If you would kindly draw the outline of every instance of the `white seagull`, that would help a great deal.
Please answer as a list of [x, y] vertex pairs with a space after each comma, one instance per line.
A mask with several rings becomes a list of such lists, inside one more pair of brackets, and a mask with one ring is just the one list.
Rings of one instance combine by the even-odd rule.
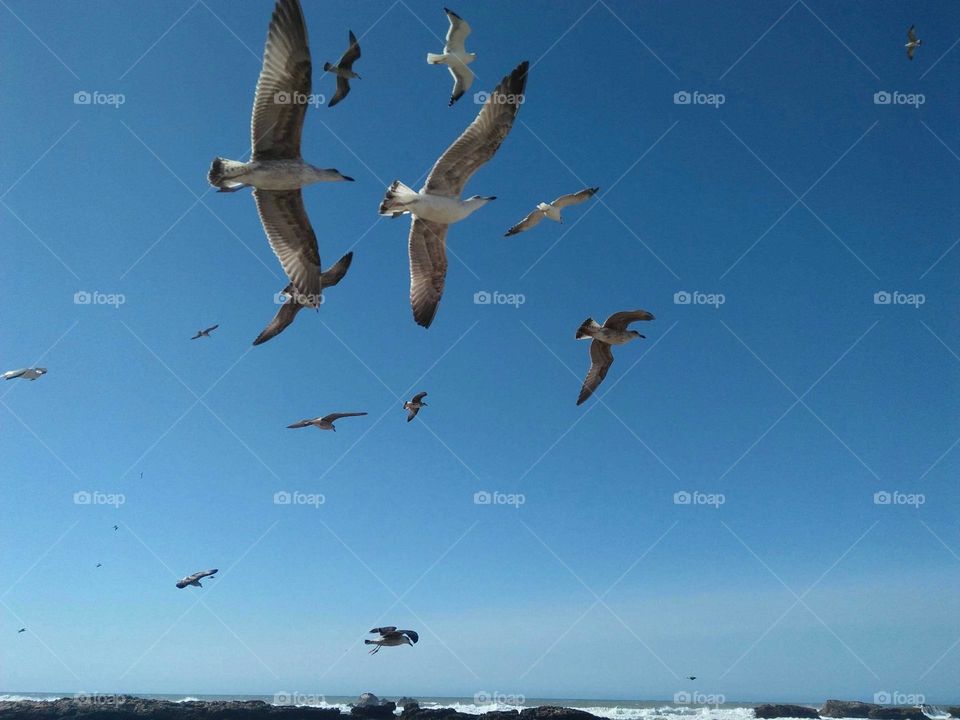
[[324, 71], [337, 75], [337, 89], [327, 106], [332, 107], [339, 103], [350, 91], [349, 79], [361, 79], [359, 75], [352, 70], [352, 65], [362, 55], [357, 39], [352, 31], [348, 31], [349, 35], [349, 46], [336, 65], [324, 63]]
[[321, 430], [330, 430], [337, 431], [333, 423], [340, 418], [347, 417], [364, 416], [369, 413], [363, 412], [351, 412], [349, 413], [333, 413], [325, 416], [302, 420], [287, 426], [287, 428], [294, 429], [313, 426]]
[[584, 189], [576, 193], [562, 195], [550, 203], [540, 202], [534, 210], [521, 221], [513, 226], [504, 235], [511, 236], [530, 229], [538, 224], [545, 217], [559, 223], [563, 222], [560, 210], [566, 207], [584, 202], [595, 195], [599, 188], [594, 187]]
[[916, 49], [922, 45], [922, 40], [918, 38], [915, 32], [915, 28], [912, 24], [908, 30], [908, 43], [905, 44], [908, 59], [912, 60]]
[[620, 345], [645, 336], [636, 331], [626, 329], [633, 321], [649, 321], [655, 319], [652, 314], [644, 310], [615, 312], [601, 326], [591, 318], [587, 318], [576, 331], [576, 339], [592, 338], [590, 349], [591, 365], [585, 379], [576, 404], [581, 405], [601, 384], [614, 360], [611, 345]]
[[33, 381], [47, 373], [47, 368], [36, 367], [38, 368], [23, 368], [15, 370], [7, 371], [2, 374], [2, 378], [5, 380], [18, 379], [16, 378]]
[[412, 397], [412, 399], [403, 403], [403, 408], [409, 411], [407, 421], [410, 422], [415, 418], [421, 408], [427, 406], [427, 403], [423, 402], [423, 398], [429, 393], [426, 392], [420, 392]]
[[210, 333], [215, 330], [219, 327], [218, 323], [217, 325], [211, 326], [205, 329], [198, 330], [196, 334], [190, 339], [192, 340], [204, 337], [210, 337]]
[[428, 328], [435, 316], [444, 288], [447, 265], [445, 246], [448, 226], [463, 219], [492, 200], [495, 196], [473, 196], [464, 200], [459, 199], [465, 185], [476, 171], [493, 157], [512, 127], [525, 91], [528, 63], [524, 61], [502, 80], [488, 98], [475, 119], [435, 163], [424, 186], [419, 193], [397, 180], [389, 187], [379, 210], [379, 214], [395, 217], [410, 212], [412, 220], [408, 243], [411, 281], [411, 303], [416, 323]]
[[301, 188], [312, 183], [352, 180], [335, 169], [322, 169], [304, 162], [300, 153], [301, 136], [307, 104], [311, 101], [312, 67], [304, 18], [299, 0], [278, 0], [270, 24], [263, 57], [263, 64], [256, 90], [252, 118], [252, 160], [246, 163], [217, 157], [213, 160], [207, 180], [223, 192], [232, 192], [246, 186], [254, 187], [253, 194], [266, 235], [286, 274], [302, 295], [308, 296], [318, 307], [321, 287], [319, 253], [316, 238], [303, 203]]
[[[277, 295], [286, 297], [275, 316], [254, 341], [252, 345], [259, 345], [271, 339], [280, 333], [293, 322], [297, 314], [302, 308], [311, 306], [308, 298], [305, 298], [298, 293], [294, 285], [290, 283]], [[345, 275], [352, 261], [353, 252], [349, 252], [344, 256], [333, 266], [321, 274], [321, 289], [337, 285]]]
[[399, 630], [394, 626], [373, 628], [369, 633], [375, 633], [380, 635], [379, 639], [373, 640], [365, 639], [364, 644], [377, 646], [369, 652], [374, 655], [383, 647], [388, 647], [404, 645], [412, 645], [418, 642], [419, 636], [417, 632], [410, 630]]
[[176, 587], [182, 589], [188, 586], [202, 587], [200, 580], [207, 577], [211, 577], [218, 572], [218, 569], [211, 569], [204, 571], [200, 571], [185, 577], [176, 583]]
[[446, 64], [454, 80], [454, 86], [448, 105], [452, 106], [471, 86], [475, 76], [467, 65], [475, 61], [477, 57], [475, 53], [467, 53], [465, 49], [465, 41], [471, 31], [469, 24], [454, 12], [447, 8], [443, 8], [450, 23], [446, 37], [443, 54], [427, 53], [427, 60], [428, 64]]

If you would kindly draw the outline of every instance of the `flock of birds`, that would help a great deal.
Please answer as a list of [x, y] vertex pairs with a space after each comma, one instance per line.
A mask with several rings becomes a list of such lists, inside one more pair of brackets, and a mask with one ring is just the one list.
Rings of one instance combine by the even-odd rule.
[[[277, 0], [268, 31], [261, 72], [257, 83], [251, 123], [252, 147], [249, 162], [215, 157], [208, 172], [208, 182], [222, 192], [234, 192], [250, 186], [265, 233], [289, 281], [280, 293], [285, 299], [275, 316], [252, 343], [257, 346], [277, 336], [292, 323], [301, 308], [319, 308], [323, 290], [339, 283], [349, 270], [354, 253], [348, 253], [326, 270], [322, 270], [317, 240], [303, 203], [301, 188], [312, 183], [354, 180], [335, 169], [323, 169], [307, 163], [301, 157], [300, 144], [306, 110], [312, 90], [312, 66], [305, 21], [299, 0]], [[410, 270], [410, 301], [415, 322], [428, 329], [434, 321], [444, 289], [447, 265], [445, 244], [448, 228], [497, 198], [477, 195], [461, 199], [465, 185], [480, 167], [491, 160], [509, 133], [525, 96], [529, 62], [523, 61], [504, 77], [485, 101], [476, 118], [437, 160], [419, 192], [397, 180], [390, 185], [379, 207], [379, 215], [395, 218], [405, 214], [412, 216], [408, 242]], [[605, 378], [613, 360], [612, 348], [646, 336], [628, 328], [633, 322], [654, 320], [654, 315], [644, 310], [614, 312], [601, 324], [588, 317], [577, 330], [574, 338], [591, 340], [589, 351], [591, 363], [576, 403], [580, 405], [593, 394]], [[478, 57], [464, 48], [472, 28], [459, 14], [445, 8], [449, 24], [443, 53], [427, 53], [427, 63], [447, 66], [454, 82], [448, 105], [452, 106], [470, 89], [475, 76], [468, 66]], [[505, 232], [508, 237], [532, 229], [545, 218], [562, 224], [562, 209], [588, 201], [600, 188], [591, 187], [538, 204], [529, 214]], [[350, 81], [361, 79], [352, 67], [362, 54], [354, 32], [348, 31], [349, 45], [336, 65], [325, 63], [323, 69], [336, 77], [336, 91], [327, 106], [337, 106], [351, 91]], [[388, 626], [369, 630], [379, 638], [365, 640], [374, 655], [382, 648], [416, 644], [419, 633]], [[367, 412], [345, 412], [304, 419], [287, 426], [292, 429], [308, 427], [336, 431], [334, 422], [342, 418], [364, 416]], [[215, 578], [218, 568], [189, 574], [176, 583], [176, 588], [202, 587], [201, 580]], [[2, 378], [34, 381], [48, 372], [44, 367], [4, 371]], [[403, 405], [410, 423], [425, 405], [426, 392], [419, 392]], [[922, 43], [911, 25], [905, 47], [910, 61]], [[920, 705], [921, 712], [932, 720], [945, 720], [952, 716], [941, 709]], [[198, 330], [191, 340], [210, 337], [217, 324]]]

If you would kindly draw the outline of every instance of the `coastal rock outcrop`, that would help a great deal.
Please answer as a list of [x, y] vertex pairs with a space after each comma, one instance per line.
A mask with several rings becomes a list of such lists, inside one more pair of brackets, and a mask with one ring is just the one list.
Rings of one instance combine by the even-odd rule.
[[870, 710], [880, 707], [879, 705], [857, 701], [847, 701], [828, 699], [819, 712], [821, 717], [832, 718], [869, 718]]
[[820, 718], [820, 714], [816, 709], [804, 706], [787, 704], [765, 704], [756, 707], [754, 710], [756, 718]]

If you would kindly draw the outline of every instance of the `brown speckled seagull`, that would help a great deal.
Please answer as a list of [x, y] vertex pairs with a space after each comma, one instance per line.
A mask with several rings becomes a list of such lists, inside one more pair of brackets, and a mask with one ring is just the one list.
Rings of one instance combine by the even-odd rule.
[[378, 639], [374, 640], [365, 639], [364, 644], [377, 646], [370, 651], [370, 654], [375, 654], [383, 647], [390, 647], [404, 645], [412, 645], [418, 642], [419, 636], [417, 632], [410, 630], [399, 630], [394, 626], [374, 628], [369, 632], [381, 635]]
[[325, 416], [302, 420], [287, 426], [289, 428], [294, 429], [313, 426], [321, 430], [336, 430], [333, 423], [337, 420], [344, 417], [364, 416], [369, 413], [364, 412], [355, 412], [351, 413], [333, 413]]
[[655, 316], [644, 310], [615, 312], [601, 326], [590, 317], [584, 321], [576, 332], [576, 339], [592, 338], [590, 349], [591, 365], [584, 381], [577, 403], [579, 405], [589, 398], [605, 378], [609, 369], [613, 362], [612, 345], [620, 345], [645, 336], [636, 331], [626, 329], [632, 322], [653, 320]]

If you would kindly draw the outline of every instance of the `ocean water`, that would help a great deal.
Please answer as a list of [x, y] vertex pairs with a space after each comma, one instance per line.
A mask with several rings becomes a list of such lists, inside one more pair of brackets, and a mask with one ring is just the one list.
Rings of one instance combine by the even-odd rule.
[[[686, 704], [661, 701], [615, 701], [507, 697], [416, 697], [422, 708], [453, 708], [462, 713], [478, 715], [490, 711], [516, 710], [544, 705], [553, 705], [584, 710], [600, 717], [616, 720], [753, 720], [755, 703]], [[318, 696], [291, 692], [272, 695], [161, 695], [137, 694], [137, 697], [167, 700], [178, 702], [224, 700], [259, 700], [273, 704], [338, 708], [349, 715], [350, 705], [358, 699], [354, 696]], [[50, 701], [65, 697], [85, 697], [72, 694], [32, 693], [0, 694], [0, 700], [29, 700]], [[90, 696], [91, 701], [108, 702], [114, 695]], [[398, 700], [392, 697], [381, 697], [381, 700]], [[815, 708], [817, 704], [808, 704]]]

